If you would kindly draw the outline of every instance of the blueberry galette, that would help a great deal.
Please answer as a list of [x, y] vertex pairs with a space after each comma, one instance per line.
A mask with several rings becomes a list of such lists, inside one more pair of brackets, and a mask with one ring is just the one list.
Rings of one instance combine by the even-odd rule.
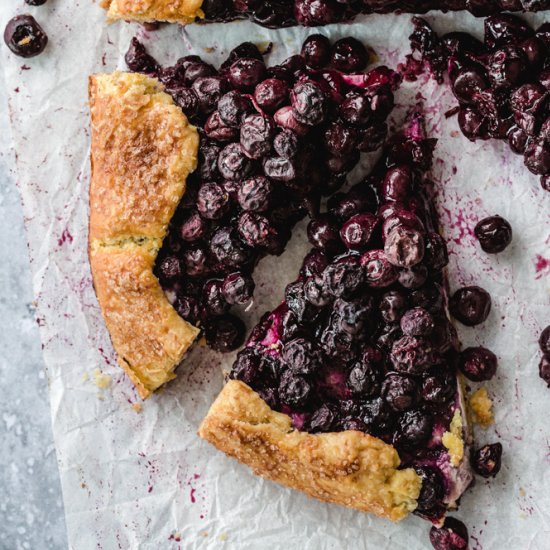
[[200, 330], [211, 348], [224, 353], [242, 346], [245, 336], [245, 324], [230, 308], [251, 302], [255, 285], [252, 271], [262, 256], [282, 254], [295, 224], [306, 215], [317, 217], [321, 197], [337, 190], [357, 163], [362, 151], [373, 151], [382, 145], [387, 131], [385, 120], [393, 106], [393, 88], [400, 82], [397, 74], [383, 66], [362, 73], [370, 58], [365, 47], [355, 39], [345, 38], [332, 45], [326, 37], [312, 36], [305, 42], [301, 55], [293, 56], [276, 66], [267, 67], [258, 48], [249, 42], [236, 47], [218, 71], [195, 55], [184, 57], [171, 67], [162, 68], [135, 38], [125, 59], [135, 73], [91, 77], [92, 136], [92, 165], [90, 235], [91, 264], [99, 301], [121, 363], [144, 397], [173, 376], [173, 370]]
[[354, 2], [344, 2], [337, 0], [267, 0], [262, 2], [257, 0], [102, 0], [101, 4], [107, 11], [109, 20], [120, 19], [147, 22], [165, 21], [187, 24], [196, 20], [215, 21], [228, 21], [238, 19], [249, 19], [265, 27], [277, 28], [295, 25], [314, 26], [349, 21], [359, 14], [401, 12], [424, 13], [430, 10], [467, 10], [476, 15], [483, 16], [503, 11], [541, 11], [550, 8], [550, 0], [415, 0], [414, 2], [397, 0], [361, 0]]
[[425, 137], [421, 116], [413, 115], [405, 130], [392, 137], [373, 173], [346, 193], [337, 193], [328, 200], [327, 211], [309, 222], [308, 237], [314, 247], [304, 259], [298, 278], [286, 287], [284, 301], [273, 311], [265, 314], [236, 358], [227, 383], [200, 427], [199, 434], [224, 452], [248, 465], [258, 474], [318, 498], [397, 520], [412, 512], [441, 525], [446, 511], [456, 508], [459, 498], [472, 481], [468, 449], [470, 436], [464, 410], [459, 370], [460, 358], [456, 333], [447, 314], [447, 283], [444, 270], [448, 260], [445, 242], [439, 232], [426, 171], [431, 167], [433, 141]]

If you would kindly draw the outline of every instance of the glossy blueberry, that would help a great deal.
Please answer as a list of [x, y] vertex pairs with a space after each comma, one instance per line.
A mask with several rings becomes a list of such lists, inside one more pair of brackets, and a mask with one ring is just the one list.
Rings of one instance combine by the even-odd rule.
[[226, 314], [221, 316], [210, 318], [205, 325], [205, 335], [207, 343], [213, 350], [223, 352], [228, 352], [236, 349], [244, 343], [246, 329], [242, 320], [235, 316], [230, 314]]
[[387, 323], [395, 323], [400, 320], [407, 308], [408, 304], [405, 294], [397, 290], [391, 290], [382, 295], [379, 305], [379, 309], [383, 320]]
[[323, 274], [323, 285], [329, 293], [337, 297], [349, 295], [359, 288], [364, 281], [364, 274], [363, 269], [358, 257], [354, 256], [346, 256], [328, 265]]
[[323, 122], [326, 117], [328, 106], [327, 98], [320, 86], [316, 82], [309, 81], [298, 82], [293, 88], [290, 94], [290, 98], [292, 107], [292, 112], [297, 121], [308, 126], [314, 126]]
[[539, 363], [539, 374], [540, 378], [544, 380], [547, 384], [550, 389], [550, 355], [543, 355]]
[[365, 280], [368, 286], [375, 288], [386, 288], [398, 280], [398, 273], [387, 257], [383, 250], [371, 250], [362, 254], [360, 262], [363, 268]]
[[331, 65], [336, 69], [345, 73], [361, 72], [367, 65], [369, 57], [368, 53], [364, 45], [356, 39], [352, 37], [347, 37], [336, 41], [332, 47], [330, 59]]
[[437, 362], [438, 358], [436, 352], [430, 344], [428, 340], [420, 337], [409, 336], [405, 335], [394, 342], [391, 351], [390, 358], [393, 365], [396, 370], [405, 374], [418, 375], [423, 373]]
[[229, 196], [222, 186], [215, 183], [205, 183], [199, 188], [197, 200], [197, 209], [201, 215], [203, 217], [207, 219], [218, 219], [222, 217], [228, 212], [230, 205]]
[[506, 249], [512, 239], [512, 228], [508, 221], [499, 216], [491, 216], [484, 219], [477, 223], [474, 230], [474, 233], [479, 242], [482, 249], [487, 253], [493, 254], [501, 252]]
[[199, 77], [193, 82], [192, 89], [197, 97], [200, 110], [205, 114], [208, 114], [215, 110], [220, 99], [226, 90], [226, 83], [220, 76], [212, 76], [210, 77]]
[[238, 90], [243, 91], [251, 91], [265, 78], [266, 70], [265, 65], [262, 60], [254, 58], [239, 58], [228, 68], [228, 75], [231, 85]]
[[439, 528], [434, 525], [430, 530], [430, 542], [435, 550], [468, 550], [468, 532], [466, 526], [460, 521], [451, 517], [446, 517], [443, 526]]
[[287, 83], [282, 80], [275, 78], [269, 78], [259, 83], [254, 90], [254, 98], [259, 107], [268, 114], [272, 114], [280, 107], [286, 103], [289, 93], [289, 88]]
[[302, 45], [301, 54], [306, 64], [313, 69], [319, 69], [325, 66], [329, 63], [331, 46], [329, 39], [323, 35], [317, 34], [309, 36]]
[[304, 338], [295, 338], [285, 343], [282, 350], [282, 358], [284, 362], [292, 372], [296, 374], [307, 375], [311, 374], [318, 370], [321, 366], [321, 357], [315, 345], [310, 341]]
[[243, 305], [249, 302], [252, 298], [255, 286], [253, 279], [248, 275], [241, 272], [233, 272], [225, 277], [222, 286], [222, 292], [225, 299], [229, 304], [238, 304]]
[[419, 307], [408, 310], [401, 318], [400, 325], [402, 330], [405, 335], [412, 336], [427, 336], [434, 330], [434, 320], [431, 314], [426, 310], [420, 307]]
[[288, 370], [282, 374], [278, 390], [281, 402], [291, 407], [301, 409], [306, 406], [312, 392], [312, 387], [306, 379], [299, 375], [295, 375], [292, 371]]
[[491, 298], [488, 292], [477, 286], [470, 286], [458, 289], [451, 298], [449, 304], [450, 311], [454, 318], [467, 326], [474, 326], [479, 324], [486, 320], [491, 310]]
[[275, 134], [275, 124], [268, 118], [259, 114], [251, 114], [245, 117], [240, 130], [240, 144], [245, 155], [252, 159], [259, 159], [265, 156], [270, 152], [272, 145], [272, 141]]
[[497, 443], [486, 445], [473, 452], [471, 458], [471, 464], [476, 473], [486, 478], [495, 477], [501, 468], [502, 449], [502, 444], [497, 442]]
[[539, 347], [543, 354], [550, 356], [550, 325], [544, 329], [540, 335], [538, 342], [539, 343]]
[[272, 182], [267, 178], [263, 176], [256, 176], [242, 182], [237, 191], [237, 196], [239, 204], [243, 210], [254, 212], [264, 212], [269, 209], [274, 189]]
[[135, 36], [131, 41], [128, 49], [125, 55], [125, 61], [128, 68], [134, 72], [139, 72], [147, 74], [154, 74], [159, 71], [160, 67], [154, 58], [148, 54], [144, 46]]
[[203, 303], [210, 315], [221, 315], [225, 313], [229, 310], [230, 304], [226, 299], [223, 292], [223, 281], [216, 279], [209, 279], [204, 285], [202, 291], [202, 297]]
[[386, 239], [384, 246], [384, 252], [389, 262], [393, 265], [398, 267], [409, 268], [421, 262], [424, 256], [425, 248], [423, 235], [420, 232], [412, 228], [408, 228], [404, 226], [399, 225], [390, 231]]
[[239, 143], [232, 143], [223, 148], [218, 157], [218, 162], [217, 164], [219, 172], [225, 179], [234, 180], [244, 179], [251, 175], [254, 169], [254, 166], [252, 162], [247, 156]]
[[478, 382], [490, 380], [495, 375], [498, 363], [496, 355], [484, 347], [478, 346], [467, 348], [461, 352], [459, 365], [461, 370], [468, 379]]
[[252, 347], [246, 347], [238, 353], [237, 357], [233, 365], [229, 376], [232, 379], [239, 380], [250, 386], [252, 386], [256, 380], [260, 364], [260, 357]]
[[292, 130], [283, 130], [277, 134], [274, 140], [273, 145], [275, 152], [281, 157], [287, 159], [292, 159], [298, 154], [299, 148], [299, 138]]
[[217, 109], [220, 117], [226, 125], [235, 128], [239, 128], [244, 118], [254, 110], [252, 103], [246, 95], [242, 94], [236, 90], [232, 90], [222, 96], [218, 102]]
[[382, 396], [390, 407], [394, 410], [399, 412], [407, 410], [413, 407], [417, 402], [419, 398], [419, 388], [417, 383], [413, 378], [395, 373], [390, 373], [384, 380], [382, 387]]
[[426, 466], [416, 468], [417, 474], [421, 477], [422, 483], [420, 494], [417, 501], [418, 503], [417, 510], [421, 512], [428, 512], [432, 510], [437, 506], [442, 504], [442, 501], [445, 495], [445, 485], [442, 475], [438, 469]]
[[332, 426], [335, 422], [336, 416], [332, 408], [325, 404], [324, 404], [314, 412], [310, 418], [308, 431], [312, 433], [322, 432], [326, 432], [331, 431]]
[[374, 214], [367, 213], [353, 215], [348, 221], [346, 221], [340, 230], [340, 237], [345, 246], [349, 249], [354, 250], [360, 250], [366, 248], [372, 236], [377, 223], [377, 218]]
[[159, 269], [160, 275], [164, 280], [169, 281], [177, 278], [181, 276], [181, 268], [180, 261], [177, 257], [173, 256], [167, 256], [160, 262], [158, 267]]
[[210, 241], [210, 251], [219, 263], [231, 267], [240, 267], [245, 264], [250, 260], [250, 253], [231, 228], [227, 227], [220, 227], [213, 234]]
[[9, 49], [15, 54], [21, 57], [30, 58], [38, 55], [44, 51], [48, 42], [48, 38], [45, 32], [32, 15], [27, 14], [17, 16], [13, 18], [7, 23], [4, 33], [4, 40]]

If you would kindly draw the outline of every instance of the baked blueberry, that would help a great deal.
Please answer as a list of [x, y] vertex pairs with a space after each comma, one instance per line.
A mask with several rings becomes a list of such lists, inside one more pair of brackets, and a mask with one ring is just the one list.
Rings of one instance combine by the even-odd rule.
[[512, 229], [508, 221], [499, 216], [492, 216], [483, 219], [475, 226], [474, 233], [479, 242], [481, 247], [485, 252], [493, 254], [501, 252], [506, 249], [512, 239]]
[[477, 286], [470, 286], [458, 289], [451, 298], [449, 304], [450, 311], [454, 318], [467, 326], [474, 326], [479, 324], [486, 320], [491, 310], [491, 298], [488, 292]]
[[469, 537], [466, 526], [460, 521], [451, 517], [447, 517], [442, 527], [433, 526], [430, 531], [430, 540], [435, 550], [467, 550]]
[[464, 375], [469, 379], [477, 382], [490, 380], [495, 375], [497, 368], [497, 358], [493, 352], [481, 346], [469, 347], [462, 351], [460, 355], [460, 368]]
[[4, 33], [4, 40], [9, 49], [15, 54], [21, 57], [30, 58], [42, 53], [46, 47], [49, 38], [32, 15], [26, 14], [14, 17], [7, 23]]
[[502, 446], [501, 442], [492, 444], [486, 445], [476, 450], [472, 453], [471, 462], [472, 466], [476, 472], [478, 474], [485, 478], [494, 477], [501, 469]]

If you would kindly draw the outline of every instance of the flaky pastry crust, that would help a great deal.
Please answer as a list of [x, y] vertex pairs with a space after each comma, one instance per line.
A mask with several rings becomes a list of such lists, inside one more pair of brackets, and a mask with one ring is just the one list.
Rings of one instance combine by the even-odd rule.
[[251, 467], [254, 473], [301, 491], [320, 500], [339, 504], [396, 521], [401, 519], [415, 509], [421, 486], [421, 479], [412, 468], [398, 470], [400, 459], [395, 448], [378, 439], [358, 431], [347, 431], [336, 433], [311, 434], [292, 429], [290, 416], [273, 411], [259, 395], [242, 382], [232, 380], [227, 383], [207, 414], [199, 429], [200, 436], [228, 455]]
[[102, 0], [100, 5], [107, 10], [108, 19], [112, 21], [122, 19], [143, 22], [151, 22], [158, 21], [185, 24], [193, 22], [196, 18], [200, 18], [204, 17], [204, 12], [200, 9], [204, 0]]
[[92, 171], [90, 189], [89, 255], [96, 294], [120, 364], [134, 383], [141, 397], [145, 398], [164, 383], [174, 378], [174, 370], [199, 333], [198, 329], [181, 318], [167, 300], [153, 271], [155, 260], [174, 212], [185, 191], [186, 178], [197, 166], [198, 134], [158, 81], [143, 75], [118, 72], [108, 75], [90, 76], [89, 86], [92, 136], [91, 153]]

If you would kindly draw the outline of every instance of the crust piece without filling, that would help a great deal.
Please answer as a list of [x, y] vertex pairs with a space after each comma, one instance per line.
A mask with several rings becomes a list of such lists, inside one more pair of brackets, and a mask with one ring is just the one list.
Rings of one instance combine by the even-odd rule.
[[186, 178], [197, 166], [198, 134], [158, 81], [139, 74], [114, 73], [89, 77], [92, 139], [91, 150], [92, 173], [90, 187], [89, 256], [96, 294], [120, 364], [134, 383], [140, 396], [144, 399], [164, 383], [174, 378], [174, 370], [199, 333], [198, 329], [182, 319], [168, 302], [152, 270], [169, 222], [185, 191]]
[[107, 10], [107, 15], [108, 19], [113, 21], [123, 19], [145, 22], [158, 21], [186, 24], [193, 22], [197, 17], [201, 18], [205, 15], [200, 8], [204, 0], [102, 0], [100, 5]]
[[379, 439], [358, 431], [347, 431], [335, 433], [311, 434], [292, 429], [290, 416], [273, 411], [257, 393], [240, 381], [231, 380], [227, 383], [214, 403], [199, 429], [199, 435], [227, 454], [248, 465], [257, 474], [303, 492], [318, 499], [346, 506], [396, 521], [401, 519], [416, 508], [416, 503], [421, 487], [421, 479], [412, 468], [397, 470], [400, 460], [396, 449]]

